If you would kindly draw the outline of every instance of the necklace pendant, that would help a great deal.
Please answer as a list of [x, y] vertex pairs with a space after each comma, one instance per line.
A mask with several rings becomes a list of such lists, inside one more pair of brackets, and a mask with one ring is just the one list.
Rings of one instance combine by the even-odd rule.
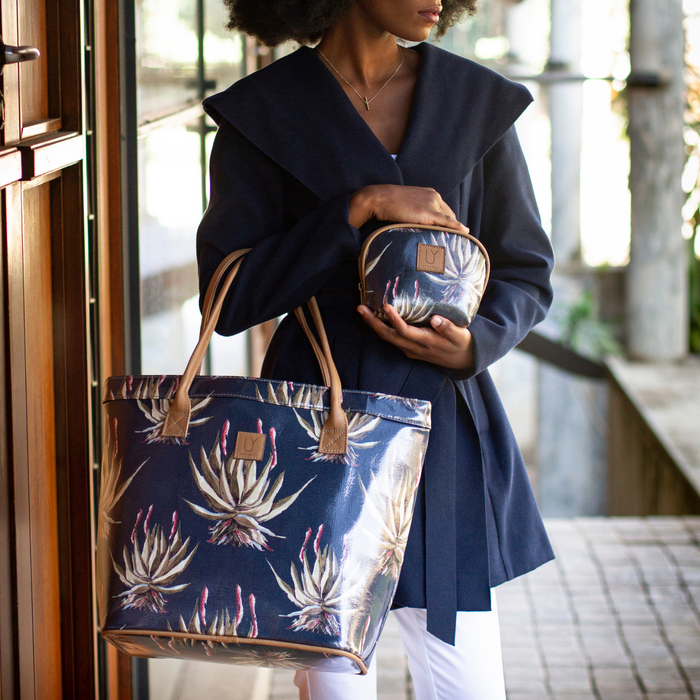
[[363, 100], [365, 104], [367, 111], [370, 111], [370, 102], [368, 98], [364, 96]]

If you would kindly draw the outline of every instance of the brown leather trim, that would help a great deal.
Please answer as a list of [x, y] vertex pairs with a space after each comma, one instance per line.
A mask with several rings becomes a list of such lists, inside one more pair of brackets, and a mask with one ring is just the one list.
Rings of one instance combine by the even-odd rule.
[[462, 236], [469, 239], [473, 243], [478, 246], [485, 258], [486, 264], [486, 274], [484, 286], [485, 291], [490, 277], [490, 259], [487, 251], [483, 244], [475, 237], [462, 231], [443, 227], [432, 226], [407, 223], [399, 223], [382, 227], [371, 233], [363, 243], [358, 261], [360, 284], [361, 300], [362, 304], [366, 304], [366, 295], [365, 291], [366, 281], [364, 272], [368, 248], [374, 239], [386, 231], [399, 228], [409, 228], [421, 230], [430, 230], [441, 231]]
[[300, 306], [293, 311], [305, 334], [309, 340], [322, 372], [323, 380], [325, 386], [330, 386], [331, 382], [330, 373], [323, 352], [310, 329], [303, 311]]
[[322, 429], [319, 441], [319, 453], [324, 454], [346, 454], [348, 447], [348, 423], [347, 416], [342, 408], [342, 390], [340, 378], [334, 363], [321, 315], [316, 299], [312, 297], [308, 303], [312, 316], [318, 332], [321, 346], [326, 359], [330, 375], [330, 410]]
[[264, 457], [264, 451], [266, 439], [266, 434], [252, 433], [238, 430], [235, 444], [233, 458], [246, 461], [262, 461]]
[[[161, 431], [161, 436], [168, 437], [186, 438], [188, 430], [189, 418], [191, 407], [189, 396], [189, 390], [195, 377], [199, 372], [205, 354], [214, 331], [227, 293], [239, 269], [245, 251], [236, 251], [223, 261], [217, 270], [225, 271], [227, 261], [235, 262], [223, 285], [201, 332], [200, 338], [193, 352], [182, 376], [176, 393]], [[170, 419], [170, 414], [179, 414], [176, 419]], [[183, 414], [186, 414], [187, 421], [183, 421]], [[210, 289], [214, 286], [215, 292], [217, 288], [210, 283]]]
[[153, 630], [111, 630], [100, 632], [107, 641], [110, 637], [129, 636], [152, 636], [183, 639], [189, 639], [203, 642], [208, 641], [233, 644], [246, 644], [315, 652], [333, 656], [343, 656], [355, 662], [360, 670], [360, 675], [367, 675], [368, 668], [360, 657], [350, 652], [317, 646], [246, 637], [207, 635], [171, 631]]
[[445, 270], [445, 250], [444, 246], [434, 246], [422, 243], [418, 243], [417, 248], [417, 253], [416, 270], [440, 274], [444, 274]]
[[[161, 436], [168, 437], [186, 438], [189, 426], [190, 408], [189, 390], [195, 377], [200, 372], [203, 359], [219, 318], [225, 298], [249, 249], [241, 249], [230, 254], [220, 263], [211, 280], [204, 300], [200, 337], [183, 374], [161, 431]], [[318, 451], [324, 454], [347, 454], [348, 419], [342, 408], [342, 388], [340, 378], [333, 360], [321, 315], [316, 300], [312, 296], [308, 304], [321, 341], [320, 349], [300, 310], [295, 311], [318, 359], [324, 378], [330, 388], [330, 411], [321, 432]], [[226, 277], [219, 290], [219, 285], [225, 273]]]

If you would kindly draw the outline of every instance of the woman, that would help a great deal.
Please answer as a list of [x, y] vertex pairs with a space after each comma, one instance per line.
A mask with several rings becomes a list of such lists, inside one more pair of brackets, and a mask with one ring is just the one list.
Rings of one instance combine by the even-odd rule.
[[[552, 252], [540, 223], [526, 165], [512, 124], [532, 99], [527, 91], [484, 68], [426, 44], [404, 49], [396, 41], [423, 42], [435, 26], [441, 34], [462, 14], [473, 11], [476, 0], [451, 0], [430, 6], [429, 0], [227, 0], [232, 26], [271, 46], [287, 39], [318, 44], [314, 50], [306, 46], [205, 101], [205, 109], [220, 126], [211, 157], [211, 201], [198, 233], [198, 257], [202, 292], [222, 258], [235, 249], [251, 248], [224, 308], [218, 330], [228, 335], [288, 312], [316, 295], [344, 387], [431, 400], [433, 425], [395, 604], [417, 698], [499, 700], [505, 699], [497, 618], [490, 589], [549, 560], [552, 554], [513, 435], [486, 368], [516, 345], [545, 315], [551, 301]], [[405, 222], [468, 229], [487, 246], [493, 273], [479, 312], [468, 331], [434, 316], [430, 328], [408, 327], [389, 306], [387, 326], [358, 304], [357, 258], [362, 240], [383, 222]], [[322, 382], [311, 348], [292, 314], [281, 322], [264, 362], [263, 376], [312, 383]], [[300, 671], [295, 679], [303, 699], [372, 698], [374, 678]]]

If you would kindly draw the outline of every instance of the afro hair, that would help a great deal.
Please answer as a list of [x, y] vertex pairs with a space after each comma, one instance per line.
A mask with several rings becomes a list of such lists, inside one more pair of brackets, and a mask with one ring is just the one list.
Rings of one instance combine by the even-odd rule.
[[[354, 0], [223, 0], [230, 16], [227, 26], [230, 30], [237, 30], [257, 38], [262, 44], [272, 47], [289, 40], [302, 44], [310, 44], [318, 42], [326, 31], [352, 6]], [[462, 18], [475, 12], [478, 0], [442, 0], [443, 9], [436, 27], [436, 37], [442, 37], [447, 30]]]

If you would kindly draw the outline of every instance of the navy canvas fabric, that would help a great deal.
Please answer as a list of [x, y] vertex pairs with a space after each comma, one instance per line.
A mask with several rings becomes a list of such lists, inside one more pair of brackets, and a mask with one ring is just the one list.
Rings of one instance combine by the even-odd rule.
[[[422, 60], [408, 132], [395, 161], [363, 121], [336, 80], [312, 49], [304, 47], [205, 101], [205, 109], [220, 126], [211, 155], [211, 201], [198, 232], [198, 258], [202, 296], [219, 261], [234, 249], [251, 248], [222, 312], [218, 330], [226, 336], [288, 312], [316, 294], [344, 387], [424, 399], [433, 402], [433, 426], [414, 520], [395, 602], [399, 606], [428, 607], [428, 631], [453, 644], [456, 610], [490, 610], [490, 588], [529, 571], [553, 557], [518, 448], [487, 368], [514, 347], [545, 315], [553, 297], [549, 281], [554, 254], [541, 225], [525, 160], [513, 124], [532, 99], [528, 91], [485, 68], [424, 43], [415, 47]], [[349, 195], [370, 183], [433, 187], [485, 246], [491, 259], [491, 278], [478, 314], [470, 327], [475, 343], [476, 367], [457, 373], [409, 357], [377, 337], [355, 311], [359, 301], [357, 260], [363, 239], [384, 222], [370, 221], [358, 231], [348, 223]], [[308, 383], [322, 383], [314, 356], [296, 320], [290, 315], [281, 322], [265, 359], [264, 376]]]

